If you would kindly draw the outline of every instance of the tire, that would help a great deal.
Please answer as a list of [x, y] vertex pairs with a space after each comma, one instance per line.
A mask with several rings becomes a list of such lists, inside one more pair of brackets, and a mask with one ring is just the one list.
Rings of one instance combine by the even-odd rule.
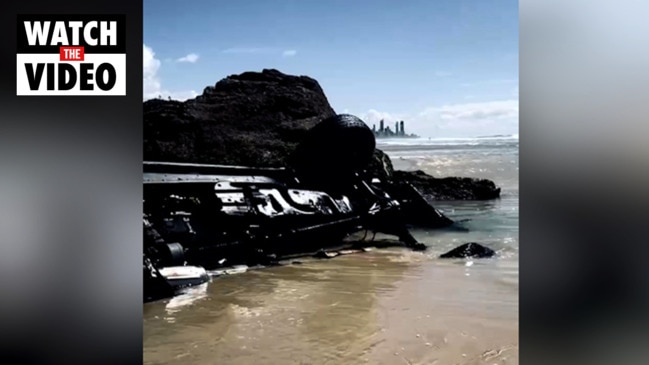
[[349, 114], [342, 114], [327, 118], [308, 131], [306, 138], [297, 148], [292, 159], [292, 166], [301, 181], [309, 183], [346, 180], [355, 173], [361, 171], [367, 167], [372, 160], [376, 144], [374, 133], [361, 119]]
[[169, 243], [161, 246], [163, 259], [162, 260], [164, 266], [183, 266], [185, 259], [183, 246], [179, 243]]

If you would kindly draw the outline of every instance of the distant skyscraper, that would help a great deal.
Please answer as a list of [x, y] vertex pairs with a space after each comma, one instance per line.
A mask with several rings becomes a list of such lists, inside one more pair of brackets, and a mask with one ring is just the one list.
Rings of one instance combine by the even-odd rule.
[[405, 136], [404, 121], [401, 121], [400, 124], [400, 134], [403, 136]]
[[380, 127], [379, 131], [382, 132], [384, 131], [384, 121], [382, 120], [380, 120]]
[[397, 135], [398, 137], [399, 133], [399, 122], [397, 121], [395, 121], [395, 135]]

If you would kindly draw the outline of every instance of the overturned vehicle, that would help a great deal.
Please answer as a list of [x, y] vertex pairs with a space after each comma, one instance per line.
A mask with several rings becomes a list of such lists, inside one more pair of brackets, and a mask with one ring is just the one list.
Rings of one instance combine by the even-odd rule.
[[304, 141], [298, 146], [286, 168], [268, 168], [153, 162], [144, 162], [144, 289], [145, 301], [171, 296], [180, 288], [204, 282], [208, 278], [207, 271], [237, 265], [272, 265], [289, 258], [318, 254], [332, 249], [361, 248], [365, 242], [350, 237], [381, 233], [393, 236], [404, 246], [421, 251], [427, 247], [415, 239], [409, 231], [411, 224], [436, 228], [454, 224], [433, 207], [411, 186], [393, 194], [388, 183], [377, 178], [367, 171], [376, 146], [374, 134], [362, 120], [350, 115], [338, 115], [322, 121], [309, 131]]

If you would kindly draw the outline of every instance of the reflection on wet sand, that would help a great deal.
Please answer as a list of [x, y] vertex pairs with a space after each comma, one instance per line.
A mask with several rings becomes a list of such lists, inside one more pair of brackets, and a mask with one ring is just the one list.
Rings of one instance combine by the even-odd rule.
[[428, 265], [423, 265], [416, 276], [401, 281], [399, 287], [389, 296], [380, 299], [378, 304], [382, 308], [380, 322], [385, 324], [385, 329], [381, 333], [382, 345], [373, 349], [368, 356], [371, 364], [518, 364], [518, 297], [514, 294], [517, 287], [518, 268], [502, 266], [506, 273], [497, 273], [492, 266], [498, 263], [492, 260], [458, 260]]
[[215, 279], [207, 287], [207, 296], [196, 295], [194, 303], [185, 299], [185, 307], [165, 302], [153, 303], [145, 306], [144, 339], [145, 363], [186, 364], [212, 364], [216, 363], [241, 364], [312, 364], [339, 363], [362, 357], [364, 351], [372, 346], [375, 335], [380, 332], [381, 325], [378, 320], [377, 301], [383, 294], [394, 290], [397, 282], [403, 278], [409, 268], [407, 263], [389, 259], [387, 254], [358, 254], [294, 265], [250, 272], [243, 274]]
[[308, 261], [302, 264], [248, 272], [243, 274], [215, 279], [207, 286], [183, 297], [145, 305], [144, 344], [144, 359], [146, 364], [330, 364], [353, 363], [388, 364], [517, 364], [518, 308], [517, 304], [518, 268], [515, 260], [506, 258], [497, 260], [438, 260], [433, 255], [394, 249], [344, 256], [329, 260]]

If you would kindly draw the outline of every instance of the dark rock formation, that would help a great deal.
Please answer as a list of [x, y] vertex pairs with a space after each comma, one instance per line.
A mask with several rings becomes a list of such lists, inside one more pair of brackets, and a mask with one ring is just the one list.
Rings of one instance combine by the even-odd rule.
[[462, 245], [444, 254], [440, 255], [440, 258], [490, 258], [496, 255], [495, 251], [487, 247], [481, 245], [477, 243], [471, 242]]
[[149, 100], [144, 103], [144, 160], [178, 162], [191, 162], [256, 166], [284, 166], [287, 158], [304, 136], [306, 131], [323, 119], [335, 114], [318, 82], [309, 77], [286, 75], [276, 70], [264, 70], [260, 72], [248, 72], [238, 75], [232, 75], [205, 89], [202, 95], [184, 102], [161, 100]]
[[402, 184], [412, 184], [419, 192], [433, 200], [488, 200], [498, 198], [501, 190], [497, 187], [493, 181], [485, 179], [453, 177], [440, 178], [436, 178], [427, 174], [420, 170], [411, 172], [407, 171], [394, 171], [393, 175], [393, 179], [395, 186], [395, 190], [401, 190], [406, 188]]

